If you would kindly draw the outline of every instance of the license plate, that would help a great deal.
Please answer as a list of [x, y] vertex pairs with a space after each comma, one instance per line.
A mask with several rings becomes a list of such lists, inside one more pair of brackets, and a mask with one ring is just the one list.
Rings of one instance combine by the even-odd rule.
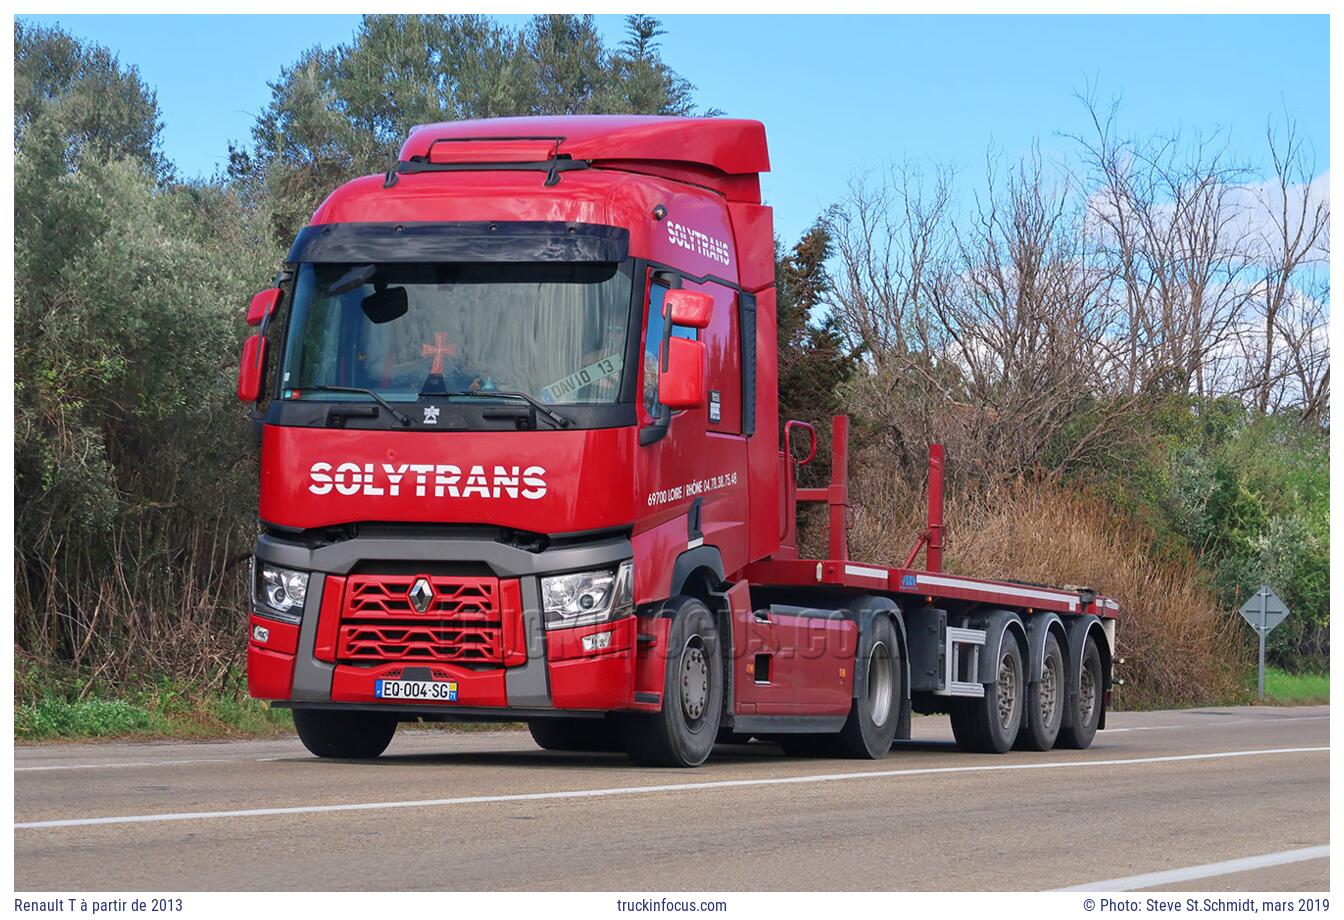
[[458, 697], [458, 685], [456, 681], [385, 680], [377, 680], [375, 686], [375, 697], [384, 699], [426, 700], [430, 701], [455, 702]]

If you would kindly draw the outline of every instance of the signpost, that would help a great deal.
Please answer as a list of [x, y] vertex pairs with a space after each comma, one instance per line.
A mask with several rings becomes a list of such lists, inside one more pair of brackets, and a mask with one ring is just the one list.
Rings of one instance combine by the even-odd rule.
[[1252, 596], [1240, 609], [1241, 616], [1256, 630], [1259, 638], [1259, 673], [1258, 686], [1260, 699], [1264, 697], [1265, 657], [1265, 643], [1267, 635], [1289, 615], [1289, 610], [1268, 585], [1262, 585], [1258, 592]]

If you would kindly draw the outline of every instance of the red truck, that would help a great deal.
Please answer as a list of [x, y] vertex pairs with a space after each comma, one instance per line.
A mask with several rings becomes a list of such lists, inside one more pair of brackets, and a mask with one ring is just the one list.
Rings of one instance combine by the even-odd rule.
[[[722, 118], [575, 116], [464, 121], [413, 128], [388, 173], [358, 178], [333, 191], [298, 235], [273, 286], [252, 299], [237, 391], [261, 432], [260, 517], [249, 628], [249, 693], [291, 709], [301, 742], [318, 757], [377, 757], [402, 721], [523, 720], [544, 749], [624, 750], [638, 763], [684, 767], [704, 763], [716, 742], [772, 741], [788, 752], [878, 758], [910, 733], [911, 713], [948, 713], [959, 745], [977, 752], [1088, 746], [1106, 718], [1118, 604], [1092, 590], [943, 574], [942, 448], [931, 446], [928, 527], [900, 567], [852, 561], [845, 543], [847, 420], [835, 418], [830, 487], [798, 488], [797, 471], [816, 454], [811, 426], [777, 420], [777, 340], [772, 209], [761, 204], [759, 176], [770, 168], [762, 123]], [[828, 558], [798, 557], [796, 503], [829, 505]]]

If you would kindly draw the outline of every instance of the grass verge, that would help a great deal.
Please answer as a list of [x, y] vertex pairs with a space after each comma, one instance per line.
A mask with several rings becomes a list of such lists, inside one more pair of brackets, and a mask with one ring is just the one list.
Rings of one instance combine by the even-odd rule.
[[1329, 673], [1291, 673], [1267, 666], [1265, 678], [1265, 702], [1283, 705], [1300, 705], [1323, 704], [1329, 702]]
[[210, 692], [178, 693], [167, 687], [120, 697], [107, 697], [91, 694], [72, 699], [66, 694], [48, 693], [36, 699], [16, 702], [14, 716], [15, 740], [21, 742], [133, 737], [141, 738], [203, 739], [227, 737], [262, 737], [279, 735], [292, 730], [290, 715], [282, 710], [270, 708], [266, 703], [228, 693]]
[[[244, 674], [231, 671], [207, 687], [165, 679], [136, 687], [95, 685], [57, 666], [41, 667], [32, 661], [16, 661], [14, 736], [17, 742], [69, 741], [118, 738], [192, 740], [277, 737], [294, 732], [290, 713], [247, 696]], [[522, 727], [516, 723], [427, 723], [416, 727], [468, 731]]]

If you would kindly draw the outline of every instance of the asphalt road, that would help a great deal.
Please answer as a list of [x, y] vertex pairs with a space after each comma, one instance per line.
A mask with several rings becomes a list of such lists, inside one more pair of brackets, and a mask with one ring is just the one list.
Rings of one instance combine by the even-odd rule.
[[[615, 755], [569, 755], [539, 751], [526, 732], [401, 731], [386, 755], [372, 762], [318, 761], [294, 739], [255, 742], [44, 745], [16, 748], [15, 887], [21, 891], [132, 890], [228, 890], [571, 889], [653, 893], [750, 890], [1043, 890], [1109, 881], [1118, 887], [1181, 890], [1328, 890], [1328, 854], [1328, 835], [1328, 707], [1219, 709], [1113, 714], [1090, 750], [984, 756], [959, 753], [943, 717], [915, 719], [915, 739], [879, 762], [787, 758], [770, 745], [722, 746], [700, 770], [644, 770]], [[1190, 867], [1265, 856], [1263, 860], [1201, 870]]]

